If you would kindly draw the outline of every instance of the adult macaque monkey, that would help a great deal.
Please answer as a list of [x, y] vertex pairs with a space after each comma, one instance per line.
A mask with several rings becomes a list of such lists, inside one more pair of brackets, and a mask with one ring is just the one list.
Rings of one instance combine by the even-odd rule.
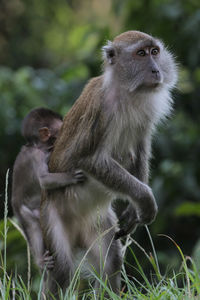
[[[91, 79], [74, 105], [66, 116], [54, 149], [50, 158], [49, 168], [51, 172], [63, 172], [81, 167], [87, 175], [88, 179], [83, 186], [78, 185], [60, 190], [48, 191], [43, 202], [41, 219], [44, 229], [46, 241], [55, 255], [55, 267], [50, 274], [49, 288], [51, 292], [56, 293], [56, 286], [55, 281], [64, 289], [69, 285], [69, 281], [81, 255], [91, 247], [87, 256], [86, 265], [89, 271], [91, 264], [97, 271], [101, 271], [101, 258], [104, 262], [103, 275], [108, 277], [108, 281], [113, 291], [118, 291], [120, 287], [120, 277], [121, 257], [120, 242], [114, 238], [116, 231], [112, 226], [115, 222], [115, 217], [111, 207], [111, 201], [117, 198], [129, 199], [130, 205], [122, 219], [127, 218], [127, 222], [117, 235], [117, 237], [131, 232], [137, 224], [150, 224], [154, 219], [157, 212], [157, 206], [151, 189], [148, 185], [148, 162], [151, 151], [151, 137], [157, 123], [170, 113], [172, 100], [169, 93], [176, 83], [177, 73], [173, 57], [166, 49], [161, 41], [147, 34], [136, 31], [128, 31], [116, 37], [113, 42], [109, 42], [103, 49], [104, 57], [104, 72], [102, 76]], [[112, 229], [99, 240], [98, 236], [108, 228]], [[84, 271], [80, 278], [84, 280]]]
[[49, 155], [54, 143], [59, 130], [62, 124], [62, 117], [58, 114], [46, 108], [38, 108], [31, 111], [25, 118], [22, 125], [22, 134], [28, 143], [24, 146], [23, 146], [15, 161], [13, 173], [12, 198], [12, 204], [14, 212], [20, 223], [26, 236], [36, 263], [41, 270], [46, 266], [49, 269], [53, 267], [54, 261], [48, 250], [45, 251], [45, 248], [39, 219], [40, 215], [41, 189], [45, 189], [49, 190], [66, 187], [68, 185], [76, 184], [84, 180], [84, 176], [81, 171], [57, 173], [49, 173], [47, 164]]

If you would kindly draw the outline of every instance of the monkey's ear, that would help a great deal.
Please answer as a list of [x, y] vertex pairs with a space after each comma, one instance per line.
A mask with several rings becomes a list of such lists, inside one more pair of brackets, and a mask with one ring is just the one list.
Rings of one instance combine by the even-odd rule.
[[103, 56], [106, 61], [108, 61], [109, 64], [114, 64], [116, 59], [116, 50], [112, 42], [110, 41], [108, 41], [107, 46], [106, 44], [103, 48], [102, 46]]
[[50, 131], [49, 131], [48, 127], [43, 127], [39, 129], [39, 140], [42, 142], [47, 142], [49, 139], [51, 135]]

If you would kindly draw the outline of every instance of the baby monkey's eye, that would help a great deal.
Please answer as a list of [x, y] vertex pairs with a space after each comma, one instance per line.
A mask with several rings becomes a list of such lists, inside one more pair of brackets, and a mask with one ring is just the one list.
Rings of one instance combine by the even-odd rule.
[[154, 48], [153, 50], [152, 48], [151, 54], [153, 55], [157, 55], [159, 53], [159, 49], [158, 48]]
[[145, 56], [146, 54], [147, 53], [143, 50], [139, 50], [138, 52], [137, 50], [137, 55], [141, 56]]

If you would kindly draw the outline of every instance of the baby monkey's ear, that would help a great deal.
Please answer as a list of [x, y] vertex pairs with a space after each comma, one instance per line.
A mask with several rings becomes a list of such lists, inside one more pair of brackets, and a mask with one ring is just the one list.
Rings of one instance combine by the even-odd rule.
[[43, 127], [39, 129], [39, 140], [42, 142], [47, 142], [49, 139], [51, 135], [50, 131], [49, 131], [48, 127]]
[[114, 64], [116, 60], [117, 52], [115, 47], [111, 41], [108, 41], [107, 45], [103, 46], [102, 48], [103, 56], [104, 60], [108, 62], [110, 64]]

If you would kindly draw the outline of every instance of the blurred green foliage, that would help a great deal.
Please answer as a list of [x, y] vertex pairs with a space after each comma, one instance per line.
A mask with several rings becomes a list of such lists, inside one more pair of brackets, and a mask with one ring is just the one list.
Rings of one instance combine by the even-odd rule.
[[[46, 106], [64, 115], [79, 95], [85, 83], [90, 77], [99, 75], [101, 71], [101, 47], [107, 40], [124, 31], [132, 29], [144, 31], [162, 39], [176, 56], [180, 71], [178, 87], [174, 94], [175, 103], [173, 116], [165, 125], [161, 124], [154, 139], [151, 182], [159, 207], [159, 215], [151, 227], [161, 259], [166, 263], [168, 253], [173, 262], [173, 250], [168, 241], [156, 237], [156, 233], [167, 233], [180, 243], [183, 251], [190, 255], [196, 242], [199, 238], [200, 226], [200, 164], [199, 160], [200, 146], [200, 57], [200, 0], [123, 0], [54, 0], [50, 1], [44, 0], [1, 0], [0, 5], [0, 138], [1, 142], [0, 153], [0, 160], [1, 212], [4, 198], [3, 192], [6, 169], [12, 167], [15, 158], [23, 142], [20, 132], [20, 125], [23, 118], [30, 109], [39, 106]], [[141, 229], [134, 235], [138, 240], [145, 244], [145, 239]], [[9, 246], [14, 253], [19, 252], [11, 246], [16, 242], [11, 233]]]

